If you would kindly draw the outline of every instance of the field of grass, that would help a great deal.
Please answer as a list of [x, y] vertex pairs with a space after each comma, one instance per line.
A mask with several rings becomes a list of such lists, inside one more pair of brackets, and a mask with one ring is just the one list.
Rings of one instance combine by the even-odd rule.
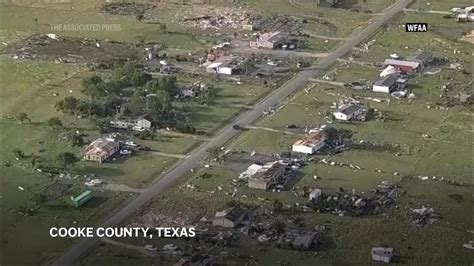
[[[38, 8], [5, 4], [0, 4], [1, 9], [2, 23], [0, 27], [3, 40], [8, 36], [23, 35], [35, 33], [56, 33], [60, 36], [66, 36], [97, 39], [107, 39], [113, 41], [136, 43], [138, 42], [138, 35], [143, 36], [146, 42], [158, 42], [167, 45], [167, 47], [185, 50], [190, 50], [198, 48], [202, 45], [195, 37], [187, 33], [173, 33], [175, 30], [171, 24], [168, 30], [170, 33], [161, 31], [157, 24], [140, 23], [132, 16], [117, 16], [105, 15], [94, 12], [82, 12], [71, 10], [62, 10], [43, 8]], [[73, 31], [55, 30], [53, 25], [65, 25], [68, 24], [83, 24], [116, 25], [115, 30], [105, 30]]]

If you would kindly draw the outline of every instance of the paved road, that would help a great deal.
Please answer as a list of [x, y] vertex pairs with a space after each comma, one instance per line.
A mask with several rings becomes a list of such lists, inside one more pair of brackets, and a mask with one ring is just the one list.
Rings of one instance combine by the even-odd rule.
[[[347, 41], [335, 51], [326, 57], [321, 59], [315, 68], [301, 72], [263, 100], [254, 106], [255, 108], [246, 112], [234, 120], [232, 124], [240, 124], [249, 125], [253, 123], [261, 116], [263, 111], [282, 102], [283, 100], [296, 91], [304, 87], [310, 79], [320, 74], [334, 63], [342, 56], [351, 51], [351, 48], [362, 42], [369, 37], [396, 14], [401, 11], [414, 1], [412, 0], [399, 0], [387, 12], [381, 15], [363, 30]], [[187, 173], [199, 162], [206, 158], [208, 148], [222, 146], [231, 139], [241, 132], [232, 129], [231, 124], [221, 130], [212, 140], [199, 146], [196, 150], [185, 159], [180, 162], [174, 169], [158, 178], [148, 189], [130, 201], [121, 209], [109, 217], [101, 226], [106, 227], [118, 226], [158, 194], [163, 192], [166, 188], [180, 177]], [[54, 265], [70, 265], [98, 243], [99, 238], [83, 238], [54, 262]]]

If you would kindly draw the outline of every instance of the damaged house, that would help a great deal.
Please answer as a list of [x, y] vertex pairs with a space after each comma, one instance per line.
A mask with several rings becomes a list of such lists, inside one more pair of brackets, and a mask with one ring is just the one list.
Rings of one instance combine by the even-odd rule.
[[389, 75], [377, 81], [373, 84], [373, 91], [375, 92], [390, 93], [397, 91], [403, 90], [406, 86], [407, 84], [407, 80], [402, 78], [397, 75]]
[[237, 57], [229, 55], [231, 56], [223, 56], [218, 58], [211, 62], [206, 65], [205, 64], [206, 70], [206, 72], [219, 74], [230, 75], [234, 74], [239, 71], [239, 66], [245, 61], [243, 60], [239, 60]]
[[248, 179], [248, 187], [253, 188], [265, 190], [269, 189], [273, 185], [277, 185], [283, 183], [287, 183], [282, 180], [285, 174], [286, 166], [281, 164], [278, 162], [272, 162], [270, 168], [265, 169], [265, 165], [261, 168], [266, 170], [263, 171], [261, 170], [257, 172]]
[[99, 138], [97, 139], [87, 146], [86, 151], [84, 158], [85, 160], [98, 162], [101, 163], [103, 162], [113, 155], [117, 152], [118, 152], [120, 148], [120, 144], [119, 143], [112, 140], [107, 139], [103, 138]]
[[229, 228], [235, 228], [239, 226], [246, 218], [247, 220], [247, 212], [239, 206], [235, 206], [235, 207], [230, 208], [216, 213], [212, 223], [214, 227], [215, 226], [219, 226]]
[[338, 108], [338, 111], [334, 112], [333, 114], [335, 118], [335, 119], [339, 120], [348, 121], [353, 119], [360, 115], [363, 111], [363, 107], [358, 104], [352, 103], [348, 103], [350, 104], [343, 105]]
[[313, 154], [317, 151], [324, 147], [326, 139], [326, 133], [322, 130], [311, 130], [308, 135], [307, 135], [302, 139], [295, 142], [292, 147], [293, 152], [297, 152], [307, 154]]
[[289, 33], [287, 32], [276, 31], [274, 32], [270, 32], [264, 33], [258, 37], [256, 41], [254, 42], [250, 42], [250, 46], [252, 47], [263, 48], [274, 49], [280, 47], [286, 42], [287, 42], [289, 37]]
[[435, 58], [434, 56], [431, 52], [427, 51], [418, 51], [407, 58], [407, 60], [412, 61], [410, 62], [415, 62], [419, 63], [421, 68], [425, 68], [426, 67], [431, 63], [432, 63]]
[[389, 65], [394, 67], [398, 69], [400, 72], [405, 73], [414, 73], [420, 70], [421, 66], [419, 62], [412, 61], [399, 59], [387, 59], [384, 61], [384, 65]]

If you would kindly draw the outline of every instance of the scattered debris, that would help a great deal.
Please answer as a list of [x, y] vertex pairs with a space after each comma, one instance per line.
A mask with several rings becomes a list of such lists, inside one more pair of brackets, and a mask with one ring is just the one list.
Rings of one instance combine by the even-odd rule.
[[441, 216], [435, 212], [433, 208], [428, 208], [423, 205], [422, 204], [420, 208], [416, 208], [412, 210], [412, 221], [415, 225], [420, 226], [427, 224], [432, 224], [436, 222]]

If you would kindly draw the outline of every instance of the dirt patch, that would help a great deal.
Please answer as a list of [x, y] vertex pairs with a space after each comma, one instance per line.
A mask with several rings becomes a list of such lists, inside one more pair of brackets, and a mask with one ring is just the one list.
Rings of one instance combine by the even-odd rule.
[[136, 53], [132, 45], [115, 42], [101, 41], [86, 39], [59, 37], [55, 35], [50, 35], [51, 37], [44, 35], [35, 35], [15, 44], [9, 49], [15, 59], [33, 59], [50, 60], [59, 63], [102, 63], [111, 64], [109, 63], [124, 61], [135, 56]]

